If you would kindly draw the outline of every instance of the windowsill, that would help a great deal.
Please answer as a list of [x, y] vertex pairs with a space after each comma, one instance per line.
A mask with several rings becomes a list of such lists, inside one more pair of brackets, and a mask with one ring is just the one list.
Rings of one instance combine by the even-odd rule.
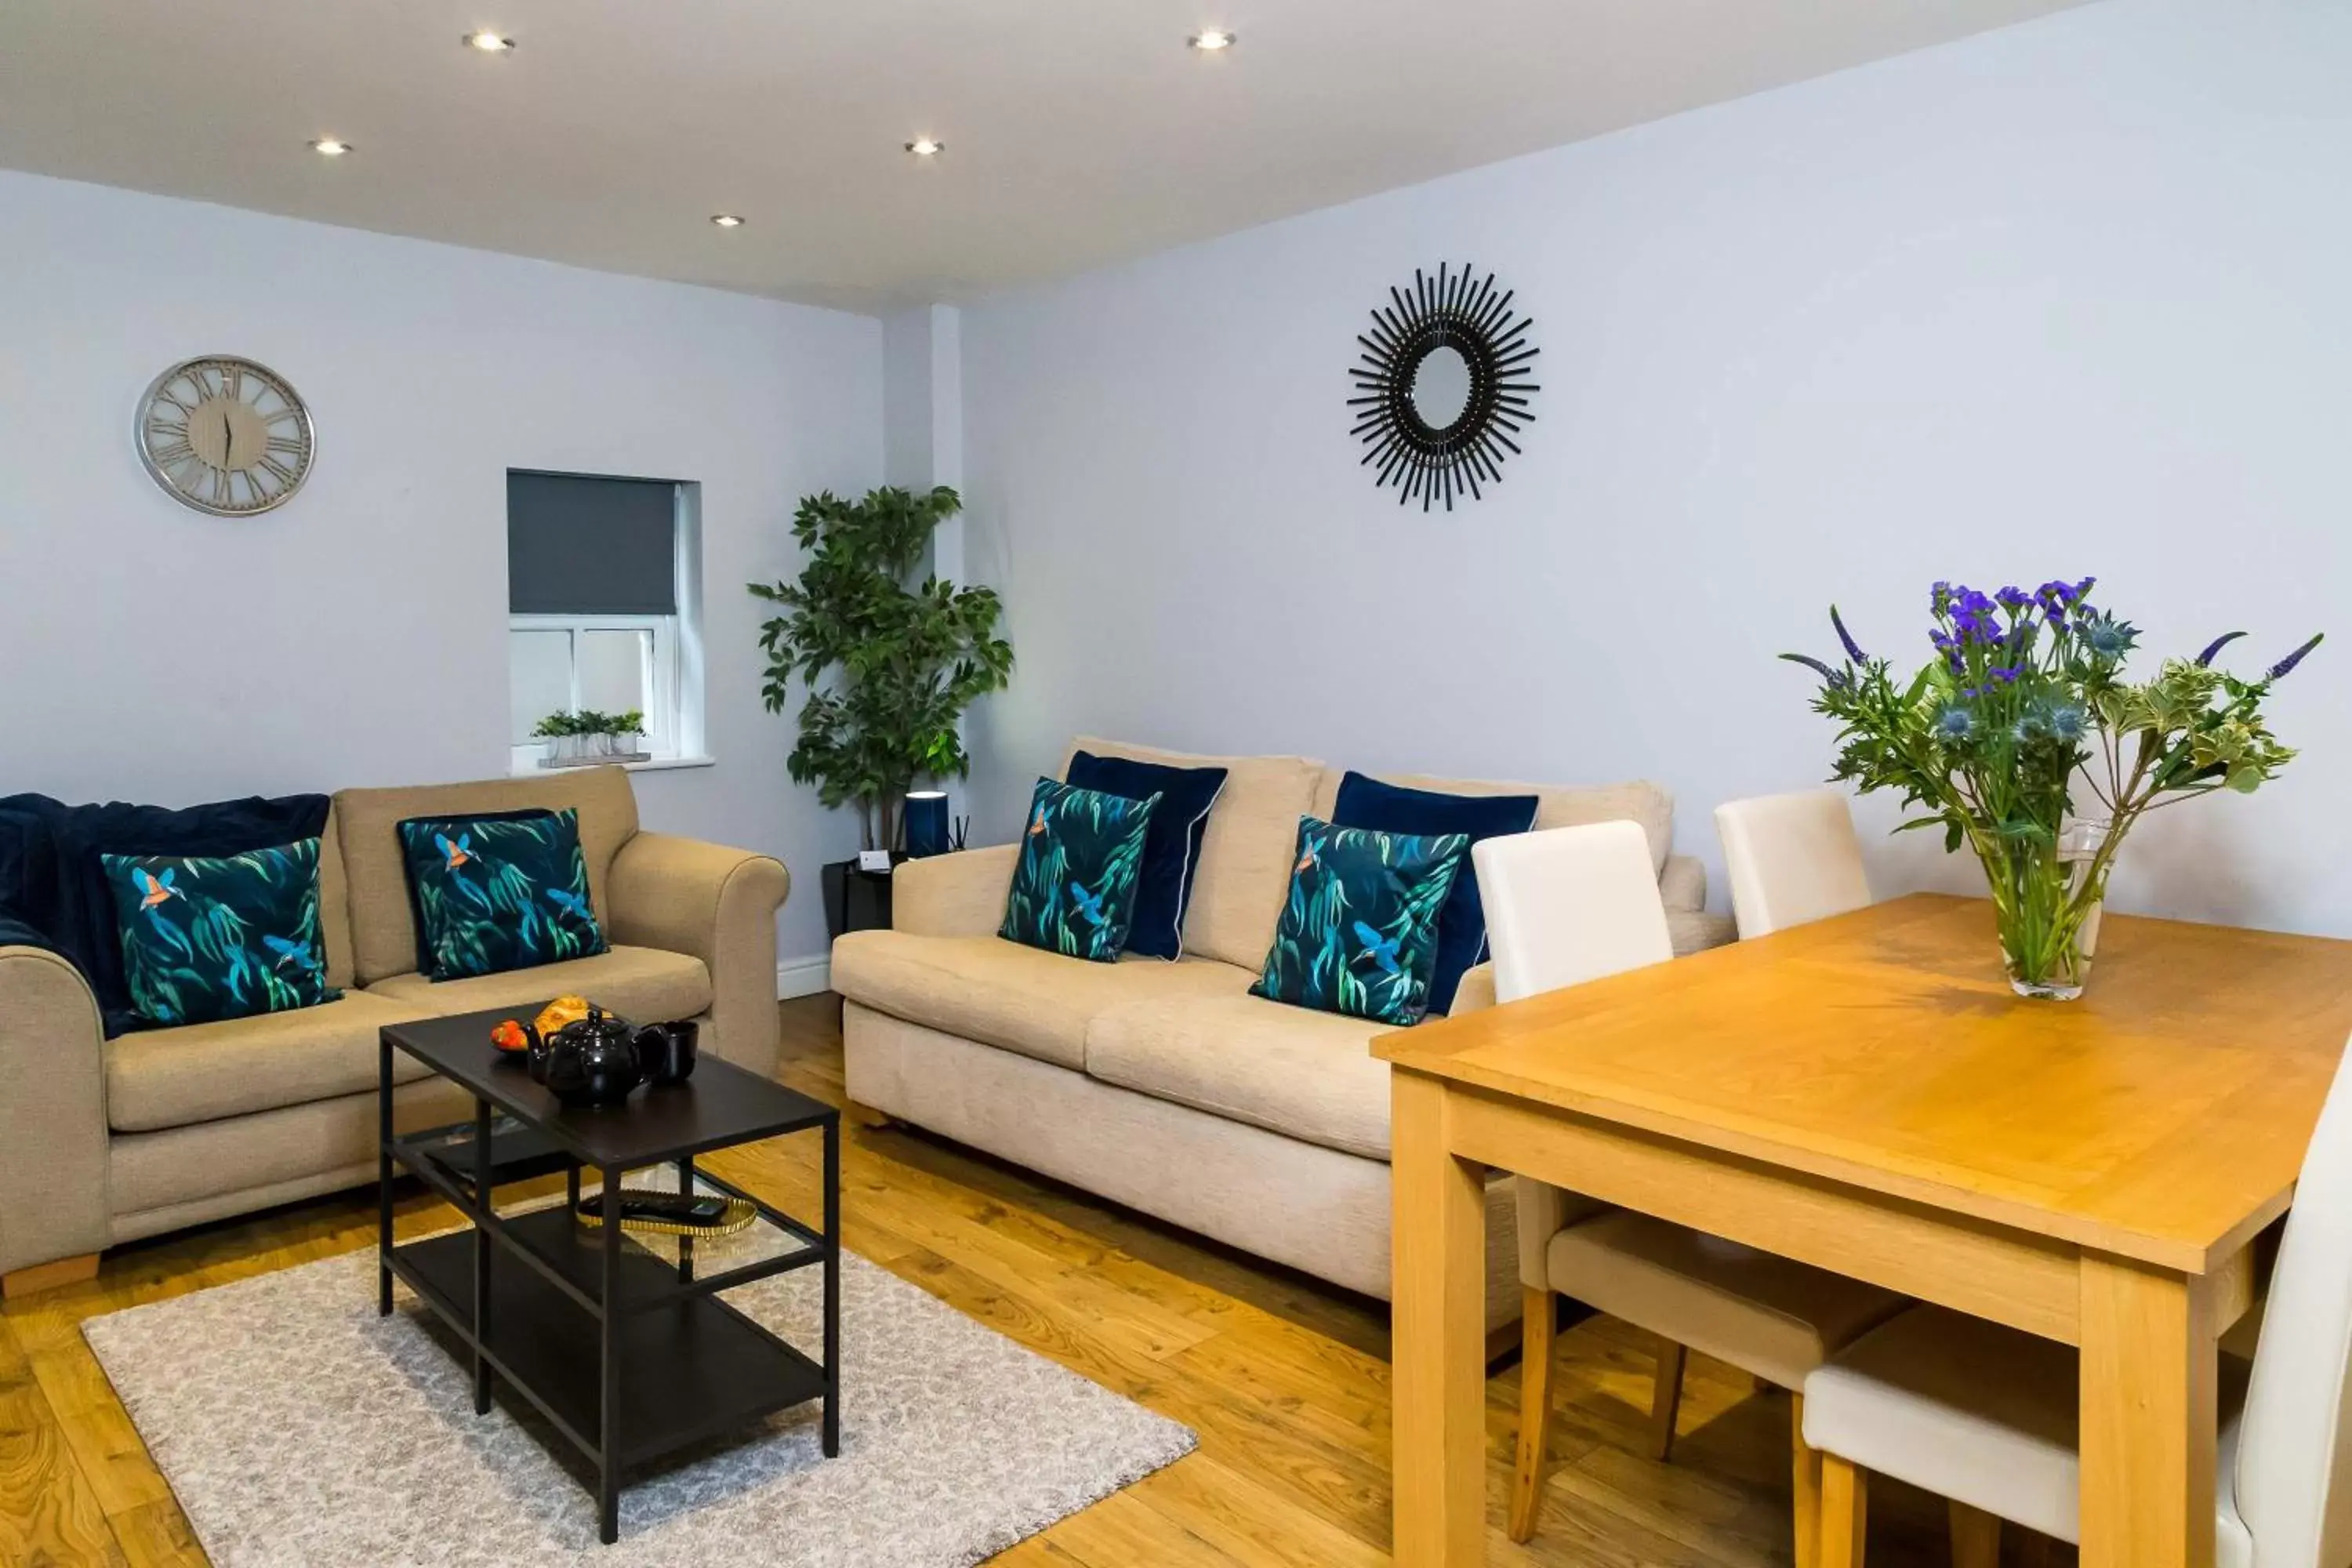
[[[705, 768], [715, 766], [715, 759], [708, 754], [673, 757], [657, 757], [621, 763], [624, 770], [633, 773]], [[516, 777], [541, 777], [572, 770], [541, 768], [535, 763], [512, 764], [509, 775]]]

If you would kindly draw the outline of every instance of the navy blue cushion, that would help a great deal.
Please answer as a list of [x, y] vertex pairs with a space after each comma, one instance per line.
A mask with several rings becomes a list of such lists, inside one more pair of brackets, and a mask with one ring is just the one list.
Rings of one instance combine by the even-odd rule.
[[331, 804], [325, 795], [257, 797], [172, 808], [119, 803], [72, 806], [43, 795], [0, 796], [0, 904], [46, 937], [52, 948], [75, 964], [91, 986], [109, 1037], [150, 1025], [136, 1013], [126, 980], [114, 901], [100, 856], [231, 857], [320, 836]]
[[[1461, 833], [1474, 845], [1483, 838], [1529, 831], [1540, 804], [1535, 795], [1455, 795], [1390, 784], [1351, 771], [1344, 776], [1331, 818], [1336, 826], [1423, 836]], [[1486, 955], [1486, 927], [1475, 877], [1465, 863], [1440, 915], [1437, 958], [1430, 986], [1429, 1011], [1449, 1013], [1462, 975]]]
[[1127, 951], [1168, 960], [1181, 956], [1182, 923], [1202, 847], [1208, 816], [1227, 778], [1227, 769], [1214, 767], [1185, 769], [1116, 757], [1100, 757], [1082, 750], [1073, 754], [1066, 783], [1080, 788], [1136, 800], [1160, 795], [1148, 830], [1133, 919], [1125, 945]]

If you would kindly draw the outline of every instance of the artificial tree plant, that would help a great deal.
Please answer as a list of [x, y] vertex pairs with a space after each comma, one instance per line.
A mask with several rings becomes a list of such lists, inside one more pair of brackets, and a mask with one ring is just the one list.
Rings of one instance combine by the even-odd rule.
[[866, 848], [898, 848], [904, 795], [918, 782], [967, 777], [970, 765], [957, 723], [972, 700], [1008, 683], [1013, 650], [996, 632], [1002, 604], [992, 588], [954, 585], [931, 573], [916, 584], [914, 577], [935, 528], [961, 509], [956, 490], [943, 485], [922, 494], [885, 487], [854, 501], [825, 493], [803, 499], [793, 519], [793, 535], [809, 558], [797, 581], [748, 584], [751, 593], [783, 608], [761, 627], [761, 646], [770, 658], [762, 695], [771, 712], [784, 710], [795, 676], [807, 689], [787, 771], [799, 783], [815, 784], [827, 807], [856, 804]]

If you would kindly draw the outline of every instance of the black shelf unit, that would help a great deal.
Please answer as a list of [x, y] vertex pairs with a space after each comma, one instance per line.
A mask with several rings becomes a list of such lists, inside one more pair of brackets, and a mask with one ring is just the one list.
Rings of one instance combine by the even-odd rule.
[[[386, 1026], [380, 1042], [380, 1313], [391, 1312], [393, 1279], [404, 1281], [450, 1331], [461, 1360], [471, 1360], [476, 1414], [485, 1414], [501, 1386], [527, 1400], [595, 1467], [600, 1540], [618, 1539], [618, 1494], [625, 1470], [803, 1404], [823, 1401], [823, 1452], [839, 1453], [839, 1117], [833, 1109], [711, 1058], [688, 1084], [647, 1091], [621, 1107], [567, 1110], [512, 1066], [490, 1058], [488, 1032], [500, 1014], [488, 1013]], [[583, 1169], [615, 1189], [627, 1171], [673, 1165], [681, 1192], [706, 1186], [746, 1202], [791, 1245], [737, 1266], [698, 1275], [693, 1239], [679, 1238], [675, 1261], [660, 1257], [614, 1225], [583, 1226], [574, 1216]], [[803, 1130], [824, 1133], [824, 1225], [816, 1229], [694, 1165], [698, 1153]], [[807, 1266], [824, 1270], [824, 1347], [819, 1358], [788, 1343], [722, 1300], [719, 1293]], [[392, 1060], [398, 1048], [474, 1092], [473, 1121], [403, 1135], [394, 1132]], [[395, 1246], [392, 1235], [392, 1184], [405, 1169], [469, 1218], [471, 1228]], [[557, 1172], [569, 1175], [564, 1204], [500, 1215], [495, 1202], [498, 1186]]]

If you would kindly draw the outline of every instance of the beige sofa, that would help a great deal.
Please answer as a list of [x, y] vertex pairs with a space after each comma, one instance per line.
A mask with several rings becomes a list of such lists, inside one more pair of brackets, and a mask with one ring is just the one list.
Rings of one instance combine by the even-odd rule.
[[[1390, 1295], [1389, 1070], [1367, 1048], [1386, 1026], [1268, 1002], [1247, 995], [1273, 939], [1301, 814], [1328, 817], [1344, 770], [1297, 757], [1198, 757], [1084, 737], [1072, 749], [1230, 771], [1209, 823], [1186, 920], [1184, 958], [1097, 964], [1045, 952], [997, 938], [1017, 845], [907, 862], [896, 874], [893, 930], [845, 935], [833, 946], [832, 986], [845, 997], [845, 1088], [853, 1101], [1371, 1297]], [[1730, 921], [1706, 913], [1704, 868], [1669, 852], [1672, 799], [1648, 783], [1586, 789], [1391, 775], [1389, 783], [1455, 793], [1538, 795], [1539, 828], [1629, 817], [1646, 831], [1679, 952], [1728, 942]], [[1518, 1300], [1510, 1183], [1489, 1185], [1493, 1322], [1516, 1318]], [[1483, 966], [1466, 977], [1455, 1011], [1492, 1002], [1492, 973]]]
[[[701, 1048], [765, 1074], [777, 1053], [774, 914], [790, 888], [784, 867], [766, 857], [640, 829], [630, 777], [617, 767], [475, 784], [347, 791], [336, 796], [320, 847], [321, 913], [328, 976], [344, 996], [317, 1008], [102, 1039], [97, 1005], [78, 971], [46, 950], [0, 946], [0, 1268], [13, 1292], [87, 1274], [105, 1247], [374, 1180], [379, 1028], [389, 1023], [581, 993], [634, 1018], [701, 1017]], [[613, 947], [605, 955], [437, 984], [416, 973], [415, 938], [395, 824], [404, 817], [530, 807], [576, 807], [593, 907]], [[470, 1100], [395, 1053], [395, 1121], [405, 1131], [469, 1117]]]

